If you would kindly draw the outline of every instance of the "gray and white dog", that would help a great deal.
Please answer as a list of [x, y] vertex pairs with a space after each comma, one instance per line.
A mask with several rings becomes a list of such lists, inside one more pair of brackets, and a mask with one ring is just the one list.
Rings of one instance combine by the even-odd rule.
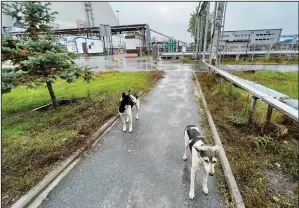
[[187, 160], [187, 150], [188, 146], [189, 146], [192, 157], [192, 165], [191, 170], [190, 187], [189, 198], [192, 199], [195, 197], [194, 190], [194, 183], [196, 175], [196, 171], [199, 170], [199, 165], [203, 163], [204, 167], [205, 173], [203, 181], [203, 192], [208, 195], [208, 186], [207, 188], [208, 175], [213, 176], [215, 172], [214, 167], [217, 161], [217, 156], [218, 146], [209, 146], [205, 140], [205, 139], [201, 134], [198, 128], [194, 125], [188, 125], [185, 129], [184, 133], [185, 141], [185, 152], [183, 158], [183, 160]]
[[129, 90], [128, 94], [127, 94], [123, 92], [119, 104], [119, 114], [122, 120], [123, 124], [123, 130], [125, 133], [126, 129], [126, 122], [129, 122], [129, 132], [132, 132], [132, 110], [135, 105], [137, 111], [136, 113], [136, 117], [137, 121], [139, 118], [139, 114], [138, 116], [140, 105], [140, 103], [137, 95], [131, 95]]

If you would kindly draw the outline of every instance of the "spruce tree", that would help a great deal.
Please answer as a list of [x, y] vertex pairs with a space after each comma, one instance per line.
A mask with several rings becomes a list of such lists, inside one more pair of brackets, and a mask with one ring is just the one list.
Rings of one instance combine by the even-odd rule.
[[54, 22], [56, 12], [51, 12], [49, 7], [51, 3], [33, 2], [15, 2], [9, 5], [5, 3], [3, 9], [4, 14], [9, 15], [13, 18], [18, 26], [23, 28], [26, 30], [26, 34], [20, 40], [16, 40], [12, 37], [6, 36], [2, 38], [2, 62], [9, 60], [14, 64], [18, 65], [16, 68], [2, 69], [2, 93], [6, 93], [11, 91], [15, 87], [22, 84], [26, 84], [30, 87], [35, 87], [41, 85], [46, 85], [48, 89], [54, 109], [59, 106], [53, 88], [53, 82], [58, 79], [64, 79], [68, 83], [70, 83], [81, 77], [88, 82], [92, 79], [92, 74], [87, 68], [77, 66], [74, 61], [77, 56], [72, 53], [68, 53], [66, 47], [60, 45], [55, 37], [43, 34], [51, 29], [50, 23]]

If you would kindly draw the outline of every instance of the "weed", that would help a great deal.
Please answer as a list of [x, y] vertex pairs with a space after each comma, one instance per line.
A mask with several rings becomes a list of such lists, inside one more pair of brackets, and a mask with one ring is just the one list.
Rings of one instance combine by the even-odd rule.
[[193, 60], [188, 56], [183, 56], [181, 60], [182, 63], [193, 63]]
[[[278, 111], [273, 110], [272, 123], [265, 125], [264, 120], [267, 109], [267, 105], [262, 102], [257, 102], [256, 111], [252, 125], [247, 125], [250, 106], [250, 95], [246, 92], [238, 88], [232, 87], [228, 83], [224, 82], [221, 87], [219, 83], [219, 79], [211, 75], [203, 73], [198, 73], [197, 75], [215, 123], [222, 141], [225, 145], [225, 149], [235, 177], [241, 192], [246, 207], [294, 207], [298, 206], [298, 202], [294, 200], [285, 200], [280, 196], [278, 201], [273, 201], [273, 194], [278, 195], [284, 191], [277, 186], [269, 185], [269, 179], [266, 173], [273, 171], [275, 176], [278, 171], [282, 171], [283, 178], [289, 178], [293, 182], [297, 180], [298, 174], [297, 156], [298, 154], [298, 142], [295, 138], [295, 130], [290, 131], [291, 127], [295, 127], [294, 123], [285, 119], [279, 125], [277, 122], [284, 118]], [[276, 74], [271, 80], [277, 86], [284, 82], [286, 78], [282, 75]], [[269, 85], [270, 81], [266, 77], [274, 75], [262, 72], [257, 79], [266, 79]], [[284, 186], [288, 189], [292, 189], [292, 186]], [[279, 170], [275, 164], [280, 164]], [[295, 193], [289, 197], [295, 197]], [[286, 76], [291, 76], [287, 72]]]
[[233, 74], [247, 80], [253, 81], [263, 85], [272, 89], [290, 96], [291, 97], [298, 99], [298, 72], [282, 72], [262, 71], [257, 71], [257, 72], [249, 74], [250, 73], [238, 72], [234, 72]]

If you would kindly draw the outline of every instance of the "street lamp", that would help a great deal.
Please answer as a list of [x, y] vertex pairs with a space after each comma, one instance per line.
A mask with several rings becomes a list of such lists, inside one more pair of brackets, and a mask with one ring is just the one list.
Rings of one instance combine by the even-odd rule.
[[117, 10], [115, 12], [117, 13], [118, 23], [120, 26], [119, 17], [119, 12], [121, 11]]
[[[117, 10], [115, 12], [117, 13], [118, 23], [118, 25], [120, 25], [119, 16], [119, 12], [121, 11]], [[121, 47], [121, 35], [120, 33], [119, 40], [119, 48], [120, 46], [119, 51]]]

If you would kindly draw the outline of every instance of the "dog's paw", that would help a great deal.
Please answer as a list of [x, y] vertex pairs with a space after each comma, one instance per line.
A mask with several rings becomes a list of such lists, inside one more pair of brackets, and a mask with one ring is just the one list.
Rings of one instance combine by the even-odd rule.
[[194, 192], [189, 192], [189, 197], [191, 200], [194, 199], [195, 195], [194, 196]]
[[129, 133], [133, 132], [132, 131], [132, 129], [129, 129]]
[[184, 161], [188, 160], [187, 159], [187, 155], [184, 155], [183, 158]]
[[208, 192], [208, 188], [207, 187], [203, 187], [203, 191], [205, 195], [206, 194], [207, 196]]
[[136, 120], [140, 119], [138, 118], [140, 117], [136, 116]]
[[123, 127], [123, 132], [126, 132], [126, 127]]

